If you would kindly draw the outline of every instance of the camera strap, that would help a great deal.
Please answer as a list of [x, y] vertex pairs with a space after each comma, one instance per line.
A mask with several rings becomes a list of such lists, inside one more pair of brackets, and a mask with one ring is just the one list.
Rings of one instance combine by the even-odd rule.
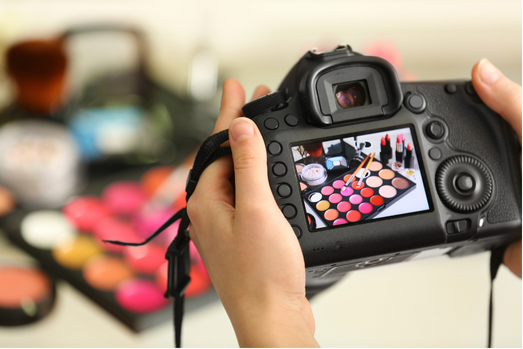
[[491, 250], [490, 267], [490, 296], [489, 307], [488, 340], [488, 348], [491, 348], [492, 333], [493, 311], [493, 282], [496, 276], [500, 266], [502, 264], [505, 250], [507, 246], [505, 245], [500, 247], [497, 247]]
[[[159, 228], [145, 240], [139, 243], [134, 243], [109, 240], [102, 240], [105, 242], [123, 246], [138, 246], [145, 245], [174, 223], [181, 219], [177, 234], [169, 246], [165, 256], [168, 262], [168, 283], [165, 297], [174, 299], [173, 311], [174, 323], [175, 344], [176, 348], [181, 348], [181, 332], [184, 309], [184, 300], [185, 292], [190, 282], [190, 259], [189, 244], [190, 240], [188, 229], [190, 221], [185, 207], [171, 217]], [[228, 130], [224, 130], [209, 137], [203, 142], [195, 158], [193, 166], [188, 175], [185, 189], [186, 193], [186, 204], [194, 192], [200, 176], [203, 172], [211, 163], [220, 158], [231, 153], [231, 148], [220, 146], [229, 139], [229, 134]]]

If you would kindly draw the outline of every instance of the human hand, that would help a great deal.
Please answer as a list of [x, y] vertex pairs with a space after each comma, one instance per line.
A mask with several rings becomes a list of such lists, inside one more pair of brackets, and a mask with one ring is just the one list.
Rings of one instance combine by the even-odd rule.
[[[521, 86], [513, 82], [506, 77], [486, 59], [482, 59], [473, 67], [472, 74], [472, 83], [477, 93], [484, 103], [494, 111], [502, 116], [514, 129], [518, 136], [521, 144], [522, 136], [522, 90]], [[516, 275], [520, 278], [522, 277], [522, 242], [520, 240], [511, 244], [504, 253], [504, 264]]]
[[[236, 80], [230, 79], [225, 82], [221, 110], [214, 132], [218, 132], [229, 127], [230, 143], [233, 158], [223, 157], [211, 164], [203, 173], [186, 208], [191, 221], [190, 235], [200, 253], [235, 330], [240, 346], [270, 347], [309, 347], [318, 345], [314, 338], [314, 320], [310, 306], [305, 297], [305, 269], [303, 256], [296, 236], [274, 200], [268, 181], [265, 145], [258, 129], [252, 121], [242, 116], [241, 108], [245, 102], [245, 94], [242, 86]], [[253, 99], [269, 93], [268, 88], [261, 86], [255, 90]]]

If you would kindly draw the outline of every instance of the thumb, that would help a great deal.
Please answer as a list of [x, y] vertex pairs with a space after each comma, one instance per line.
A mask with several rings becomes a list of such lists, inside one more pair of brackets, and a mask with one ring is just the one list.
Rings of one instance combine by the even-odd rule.
[[522, 94], [522, 90], [521, 86], [515, 83], [502, 74], [496, 67], [486, 59], [482, 59], [474, 67], [472, 71], [472, 82], [477, 93], [484, 103], [494, 111], [499, 114], [513, 127], [517, 134], [521, 144], [522, 132], [522, 106], [521, 102]]
[[234, 119], [229, 128], [230, 142], [234, 166], [236, 208], [241, 210], [244, 207], [251, 207], [258, 204], [266, 207], [267, 200], [274, 200], [269, 186], [267, 173], [266, 152], [264, 142], [260, 133], [255, 123], [246, 117]]

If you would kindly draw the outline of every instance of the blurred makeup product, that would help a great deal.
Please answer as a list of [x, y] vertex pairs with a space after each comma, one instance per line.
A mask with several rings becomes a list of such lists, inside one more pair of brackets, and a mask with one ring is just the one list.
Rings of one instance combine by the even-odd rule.
[[56, 285], [54, 280], [42, 270], [28, 261], [23, 261], [15, 254], [5, 252], [0, 249], [0, 326], [14, 326], [28, 324], [36, 321], [46, 316], [53, 308], [56, 296]]
[[334, 157], [331, 157], [326, 159], [326, 166], [328, 170], [338, 170], [342, 169], [347, 168], [347, 160], [342, 156], [338, 156]]
[[406, 149], [405, 166], [406, 169], [412, 169], [414, 166], [414, 158], [412, 154], [413, 154], [413, 148], [412, 143], [409, 142]]
[[[12, 241], [36, 258], [54, 273], [70, 283], [136, 332], [172, 318], [172, 309], [170, 303], [163, 295], [166, 290], [167, 276], [165, 253], [176, 232], [167, 232], [148, 244], [140, 247], [127, 247], [102, 243], [102, 239], [140, 242], [163, 224], [173, 211], [172, 205], [176, 198], [162, 206], [162, 201], [151, 202], [165, 186], [165, 182], [173, 181], [173, 168], [160, 170], [153, 168], [142, 176], [141, 183], [130, 180], [93, 185], [103, 196], [88, 195], [74, 197], [65, 204], [62, 210], [16, 211], [0, 219], [0, 223]], [[186, 305], [188, 309], [195, 308], [217, 299], [215, 292], [208, 292], [213, 287], [197, 250], [193, 246], [192, 256], [191, 278], [196, 282], [185, 292], [190, 301]], [[190, 297], [199, 297], [192, 303]], [[170, 182], [170, 188], [177, 183]], [[176, 178], [184, 183], [185, 179]]]
[[17, 86], [17, 92], [16, 99], [18, 104], [29, 111], [38, 114], [47, 115], [54, 112], [62, 106], [64, 95], [64, 88], [66, 79], [67, 59], [61, 40], [33, 40], [17, 43], [8, 49], [6, 60], [8, 73]]
[[307, 182], [308, 185], [312, 186], [316, 186], [324, 182], [327, 178], [327, 171], [322, 165], [318, 164], [311, 164], [306, 166], [302, 169], [301, 176], [303, 180]]
[[14, 210], [15, 206], [16, 205], [15, 200], [11, 192], [5, 188], [1, 186], [0, 187], [0, 216], [2, 216]]
[[54, 208], [63, 205], [66, 200], [77, 192], [80, 182], [80, 157], [75, 142], [64, 127], [51, 121], [43, 120], [23, 120], [7, 123], [0, 128], [0, 183], [13, 193], [17, 200], [22, 206], [30, 208]]

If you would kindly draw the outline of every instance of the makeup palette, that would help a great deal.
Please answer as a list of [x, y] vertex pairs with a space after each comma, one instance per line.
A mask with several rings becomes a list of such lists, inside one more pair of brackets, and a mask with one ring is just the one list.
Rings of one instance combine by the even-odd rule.
[[347, 182], [355, 170], [350, 171], [337, 176], [330, 174], [328, 179], [320, 185], [307, 189], [302, 192], [305, 201], [313, 210], [316, 215], [329, 227], [353, 223], [371, 219], [384, 210], [392, 205], [415, 188], [416, 184], [374, 158], [367, 171], [361, 168], [347, 186]]
[[[106, 239], [134, 242], [142, 241], [159, 227], [175, 212], [178, 198], [171, 198], [169, 205], [153, 200], [156, 188], [164, 188], [153, 179], [159, 175], [166, 180], [173, 177], [166, 175], [166, 168], [153, 168], [142, 177], [143, 181], [123, 180], [94, 185], [97, 189], [88, 192], [102, 192], [102, 196], [92, 195], [77, 196], [69, 200], [61, 210], [42, 210], [38, 211], [16, 210], [1, 219], [0, 223], [12, 241], [36, 258], [55, 274], [66, 280], [136, 332], [172, 318], [172, 305], [164, 296], [167, 286], [167, 265], [165, 253], [176, 232], [175, 226], [146, 245], [135, 247], [114, 245], [101, 242]], [[186, 311], [190, 310], [219, 299], [212, 289], [210, 278], [196, 249], [191, 242], [191, 283], [186, 291]], [[0, 267], [0, 285], [3, 271]], [[171, 166], [170, 173], [176, 172]], [[0, 291], [0, 309], [2, 300]]]

